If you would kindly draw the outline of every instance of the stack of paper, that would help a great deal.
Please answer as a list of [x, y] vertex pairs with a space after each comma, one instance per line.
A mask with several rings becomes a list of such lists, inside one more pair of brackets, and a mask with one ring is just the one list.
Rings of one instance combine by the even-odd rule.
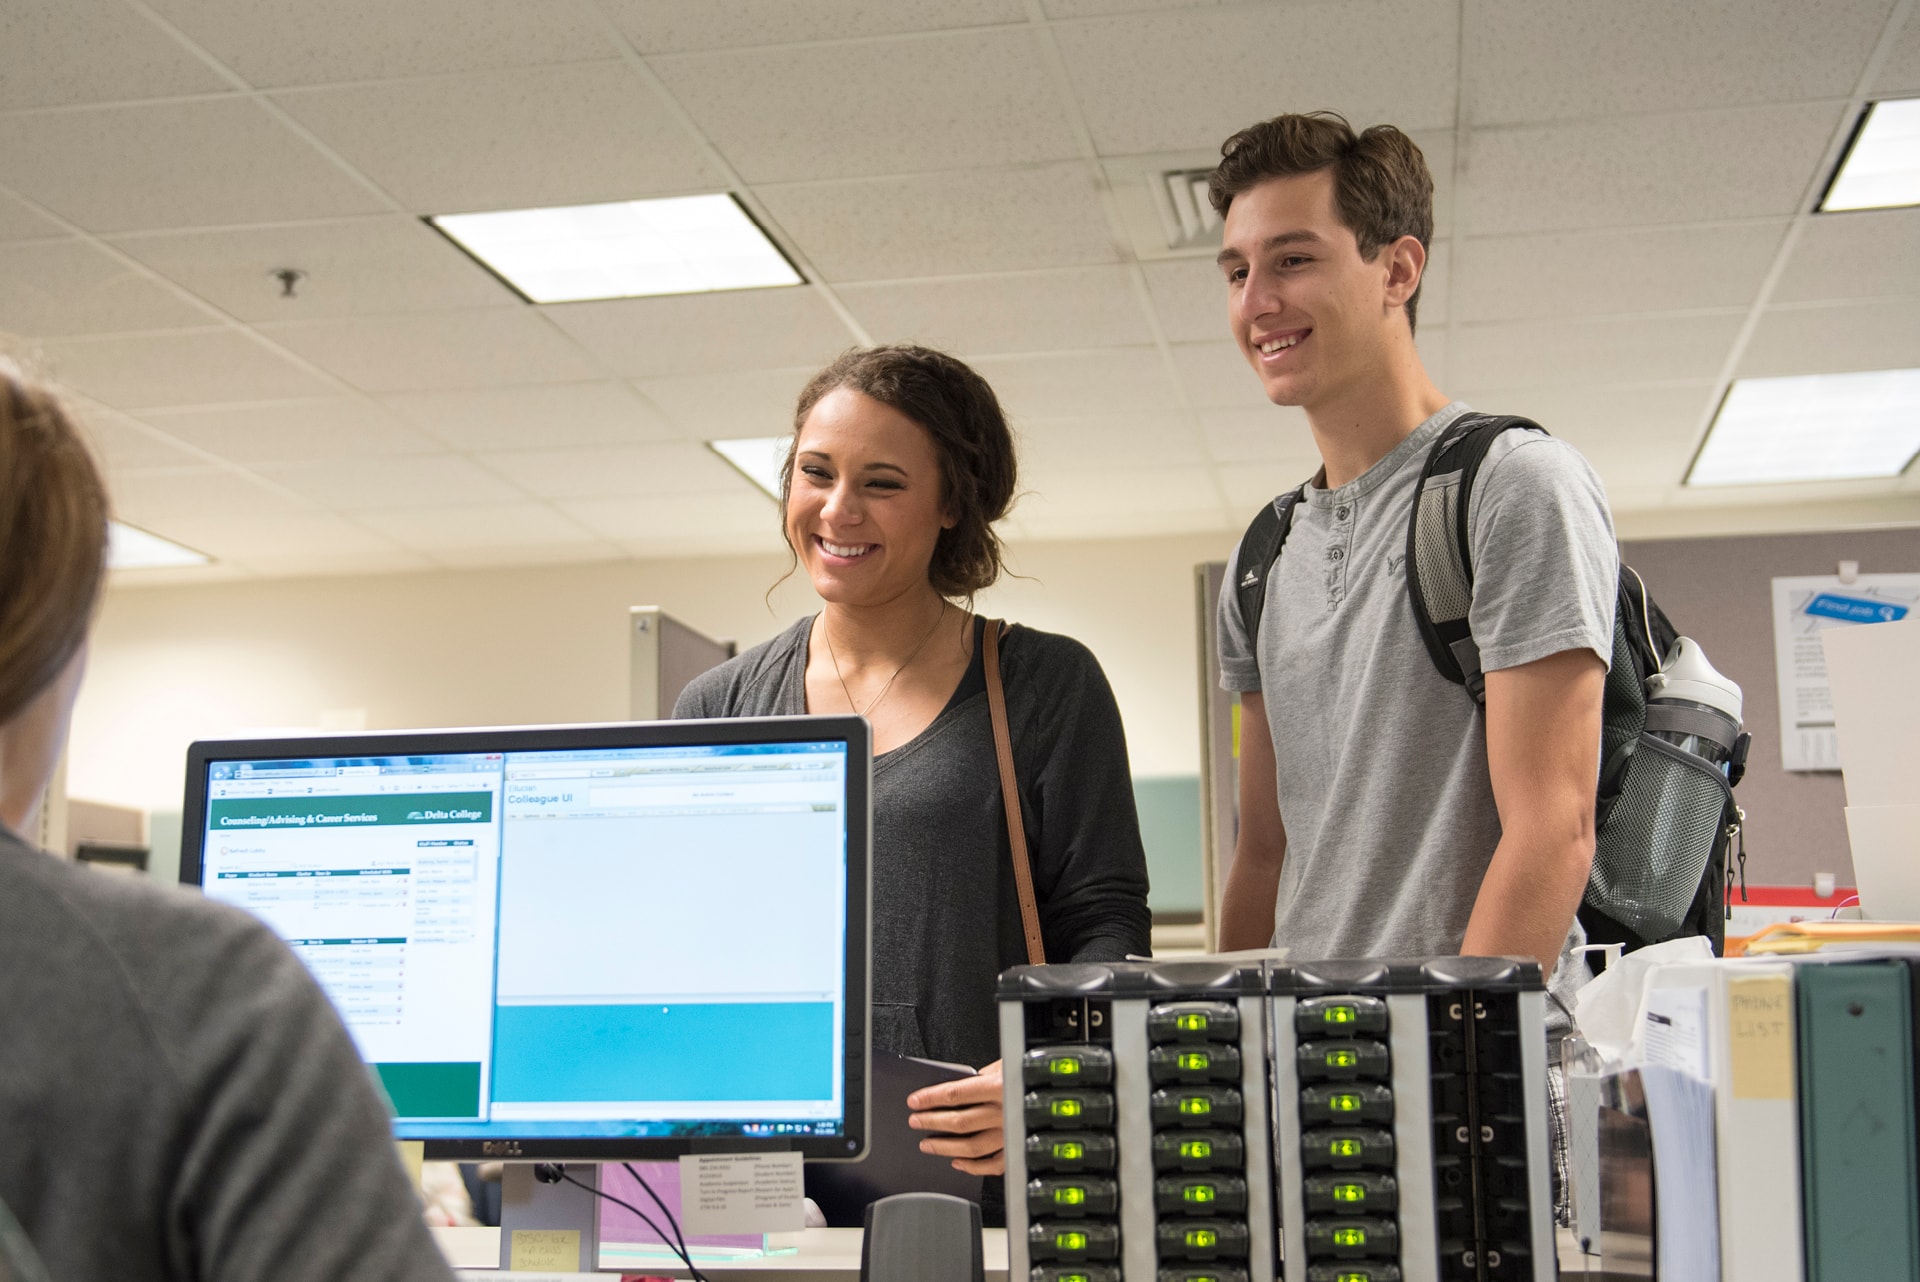
[[1716, 1169], [1713, 1089], [1707, 1082], [1682, 1071], [1650, 1063], [1640, 1069], [1652, 1139], [1656, 1212], [1656, 1276], [1666, 1282], [1714, 1282], [1720, 1275]]
[[1920, 775], [1920, 617], [1866, 627], [1829, 629], [1821, 633], [1830, 680], [1847, 798], [1847, 822], [1863, 916], [1880, 921], [1920, 921], [1920, 806], [1911, 802], [1913, 780]]

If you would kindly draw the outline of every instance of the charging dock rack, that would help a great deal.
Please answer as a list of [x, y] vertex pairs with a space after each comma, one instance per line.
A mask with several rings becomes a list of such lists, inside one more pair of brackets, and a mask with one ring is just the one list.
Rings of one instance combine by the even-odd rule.
[[1218, 961], [1017, 967], [1001, 975], [998, 990], [1006, 1084], [1009, 1277], [1031, 1282], [1550, 1282], [1556, 1275], [1548, 1152], [1544, 989], [1538, 964], [1516, 959], [1448, 957], [1422, 960], [1239, 964]]
[[1006, 1086], [1009, 1277], [1034, 1282], [1276, 1282], [1264, 978], [1259, 967], [1198, 962], [1019, 967], [1000, 976], [999, 999]]

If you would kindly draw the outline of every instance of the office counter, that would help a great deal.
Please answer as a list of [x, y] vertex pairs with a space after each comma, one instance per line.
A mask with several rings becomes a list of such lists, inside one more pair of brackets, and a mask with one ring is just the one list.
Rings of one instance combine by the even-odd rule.
[[[710, 1263], [700, 1261], [701, 1271], [713, 1279], [749, 1279], [753, 1282], [856, 1282], [860, 1274], [862, 1230], [825, 1228], [769, 1235], [775, 1244], [796, 1246], [797, 1251], [748, 1260]], [[499, 1230], [491, 1228], [435, 1228], [436, 1239], [460, 1275], [477, 1279], [538, 1276], [502, 1274], [491, 1266], [499, 1257]], [[1004, 1229], [987, 1229], [984, 1235], [984, 1256], [987, 1282], [1005, 1282], [1007, 1266], [1006, 1234]], [[643, 1265], [623, 1265], [615, 1253], [604, 1253], [602, 1267], [650, 1276], [687, 1277], [685, 1266], [650, 1263]]]

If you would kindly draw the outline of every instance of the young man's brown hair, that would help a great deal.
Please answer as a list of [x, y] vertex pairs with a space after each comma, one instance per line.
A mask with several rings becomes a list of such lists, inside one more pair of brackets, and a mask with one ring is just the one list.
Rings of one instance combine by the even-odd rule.
[[[1433, 181], [1422, 152], [1405, 133], [1390, 125], [1374, 126], [1357, 135], [1343, 116], [1330, 112], [1282, 115], [1238, 131], [1221, 145], [1222, 159], [1208, 179], [1211, 206], [1224, 218], [1234, 197], [1268, 180], [1333, 170], [1336, 205], [1342, 223], [1355, 233], [1361, 257], [1371, 261], [1381, 248], [1404, 236], [1414, 236], [1424, 248], [1430, 248], [1433, 220]], [[1410, 329], [1414, 326], [1419, 292], [1417, 288], [1404, 305]]]

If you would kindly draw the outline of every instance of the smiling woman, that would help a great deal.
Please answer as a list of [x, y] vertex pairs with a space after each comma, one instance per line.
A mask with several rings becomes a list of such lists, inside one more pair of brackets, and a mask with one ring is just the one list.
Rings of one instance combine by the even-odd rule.
[[785, 540], [825, 605], [778, 637], [695, 680], [678, 701], [677, 717], [716, 717], [855, 712], [874, 728], [873, 1049], [986, 1066], [978, 1076], [918, 1093], [913, 1125], [931, 1133], [922, 1147], [975, 1174], [998, 1174], [1003, 1143], [994, 976], [1028, 959], [990, 716], [985, 648], [988, 626], [995, 627], [1017, 786], [1046, 956], [1051, 961], [1114, 961], [1149, 949], [1146, 871], [1118, 709], [1099, 663], [1070, 638], [983, 620], [971, 613], [971, 599], [1001, 574], [1001, 545], [992, 527], [1012, 503], [1017, 469], [1012, 437], [992, 388], [963, 362], [927, 348], [896, 346], [852, 350], [815, 376], [799, 397], [794, 441], [782, 478]]

